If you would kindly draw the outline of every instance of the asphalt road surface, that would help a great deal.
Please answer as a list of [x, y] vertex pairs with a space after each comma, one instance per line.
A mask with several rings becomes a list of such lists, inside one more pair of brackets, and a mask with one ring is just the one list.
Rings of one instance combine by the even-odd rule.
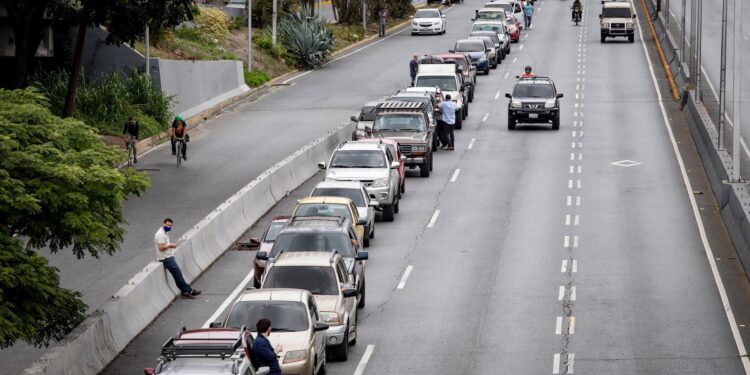
[[[534, 24], [504, 63], [487, 77], [480, 77], [470, 117], [457, 135], [456, 151], [436, 153], [434, 173], [426, 179], [411, 172], [395, 223], [378, 222], [367, 268], [367, 305], [359, 323], [359, 338], [347, 362], [329, 363], [328, 374], [563, 374], [747, 374], [744, 342], [748, 342], [750, 286], [735, 256], [688, 133], [670, 101], [660, 101], [639, 31], [634, 44], [625, 42], [599, 43], [596, 2], [585, 13], [585, 24], [576, 28], [569, 21], [568, 2], [538, 1]], [[441, 36], [410, 37], [406, 31], [333, 64], [337, 68], [315, 71], [296, 80], [295, 84], [219, 119], [196, 143], [187, 170], [160, 172], [178, 180], [176, 194], [218, 196], [255, 170], [249, 160], [277, 160], [275, 148], [296, 147], [339, 121], [364, 102], [395, 90], [406, 83], [406, 62], [412, 53], [445, 51], [468, 32], [475, 2], [469, 1], [448, 11], [448, 34]], [[229, 251], [194, 284], [205, 291], [199, 300], [177, 300], [106, 369], [104, 374], [129, 374], [154, 365], [161, 344], [183, 326], [194, 328], [220, 318], [251, 270], [252, 252]], [[542, 126], [506, 130], [507, 101], [502, 95], [512, 89], [514, 75], [529, 63], [538, 74], [551, 76], [563, 94], [562, 125], [558, 132]], [[289, 213], [297, 198], [305, 195], [320, 178], [319, 174], [282, 201], [246, 235], [260, 235], [271, 216]], [[168, 163], [162, 149], [150, 156], [146, 163]], [[224, 166], [225, 171], [194, 167], [193, 161]], [[193, 184], [220, 175], [205, 192]], [[190, 184], [182, 174], [199, 169]], [[155, 188], [170, 197], [168, 187]], [[148, 229], [158, 224], [142, 223]]]

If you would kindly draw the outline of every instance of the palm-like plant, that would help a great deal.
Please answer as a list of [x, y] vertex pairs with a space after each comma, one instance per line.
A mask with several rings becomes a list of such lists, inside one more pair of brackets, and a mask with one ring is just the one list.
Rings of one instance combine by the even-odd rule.
[[334, 38], [333, 34], [326, 26], [326, 21], [318, 16], [312, 15], [310, 10], [307, 6], [303, 6], [295, 12], [287, 13], [279, 25], [278, 30], [278, 35], [280, 43], [287, 49], [287, 54], [294, 58], [300, 68], [316, 68], [321, 66], [326, 62], [332, 51], [334, 46]]

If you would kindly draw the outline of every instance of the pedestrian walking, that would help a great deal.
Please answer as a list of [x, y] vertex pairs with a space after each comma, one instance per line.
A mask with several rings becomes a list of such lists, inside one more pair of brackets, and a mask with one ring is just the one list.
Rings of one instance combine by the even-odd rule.
[[454, 131], [456, 111], [457, 110], [456, 106], [452, 101], [450, 95], [446, 95], [445, 100], [440, 103], [439, 107], [442, 113], [442, 120], [444, 124], [443, 129], [443, 137], [448, 146], [440, 147], [445, 150], [454, 150]]
[[531, 27], [532, 16], [534, 11], [532, 5], [527, 1], [523, 8], [525, 19], [525, 26], [528, 29], [532, 28]]
[[202, 294], [200, 290], [192, 288], [185, 280], [178, 264], [174, 256], [177, 245], [171, 242], [168, 233], [172, 229], [173, 223], [173, 219], [167, 218], [163, 222], [163, 224], [157, 231], [155, 235], [156, 259], [163, 264], [165, 269], [171, 273], [176, 284], [180, 291], [183, 298], [194, 299], [196, 295]]
[[387, 9], [386, 9], [384, 4], [381, 4], [381, 9], [378, 14], [379, 24], [379, 36], [384, 38], [385, 34], [386, 27], [387, 21], [387, 13], [388, 15]]
[[415, 54], [409, 64], [410, 68], [411, 84], [411, 86], [414, 86], [419, 64], [418, 60], [418, 56], [419, 55]]
[[277, 345], [275, 349], [272, 346], [268, 338], [271, 333], [272, 329], [270, 320], [263, 318], [256, 322], [257, 336], [253, 342], [251, 362], [256, 369], [262, 367], [269, 367], [270, 370], [269, 375], [281, 375], [281, 369], [278, 361], [277, 354], [283, 352], [283, 346]]
[[137, 153], [136, 144], [139, 139], [139, 124], [133, 117], [129, 117], [123, 128], [123, 138], [125, 141], [126, 149], [130, 145], [133, 151], [133, 163], [137, 163]]

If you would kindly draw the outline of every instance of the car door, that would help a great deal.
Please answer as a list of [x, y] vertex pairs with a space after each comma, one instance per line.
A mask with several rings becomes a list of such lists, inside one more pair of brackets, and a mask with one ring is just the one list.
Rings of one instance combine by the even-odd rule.
[[[323, 364], [323, 357], [325, 354], [326, 339], [326, 335], [325, 331], [317, 331], [317, 332], [313, 330], [313, 336], [312, 345], [314, 345], [315, 350], [318, 364]], [[313, 325], [321, 320], [318, 311], [317, 306], [313, 297], [309, 295], [307, 304], [310, 312], [310, 316], [312, 324]]]
[[354, 206], [353, 202], [348, 202], [348, 208], [350, 212], [356, 232], [358, 237], [358, 241], [363, 244], [364, 234], [364, 226], [359, 224], [358, 224], [360, 219], [356, 206]]
[[398, 173], [398, 169], [391, 168], [391, 164], [396, 161], [395, 157], [389, 148], [385, 146], [385, 152], [387, 161], [387, 165], [389, 169], [390, 193], [396, 195], [399, 190], [400, 177]]
[[[342, 259], [338, 257], [338, 261], [335, 266], [338, 276], [341, 282], [345, 283], [349, 288], [355, 288], [356, 286], [353, 281], [351, 276], [346, 269], [346, 267]], [[345, 309], [349, 315], [350, 322], [353, 326], [356, 321], [356, 306], [358, 302], [358, 297], [351, 297], [349, 298], [345, 298], [343, 302]]]
[[[360, 193], [362, 196], [366, 206], [367, 210], [367, 216], [366, 220], [368, 220], [369, 224], [370, 225], [374, 225], [374, 209], [370, 204], [371, 199], [364, 186], [365, 185], [360, 185]], [[366, 234], [369, 235], [369, 233]]]
[[[363, 273], [364, 267], [364, 261], [355, 261], [352, 272], [352, 281], [354, 286], [358, 289], [360, 289], [360, 284], [362, 283], [364, 275]], [[353, 253], [355, 258], [359, 253], [362, 249], [361, 245], [353, 245]], [[349, 235], [350, 239], [354, 239], [356, 235], [350, 231]]]
[[514, 14], [518, 20], [523, 20], [524, 18], [523, 10], [520, 4], [521, 3], [516, 2], [513, 4], [514, 8], [513, 10]]

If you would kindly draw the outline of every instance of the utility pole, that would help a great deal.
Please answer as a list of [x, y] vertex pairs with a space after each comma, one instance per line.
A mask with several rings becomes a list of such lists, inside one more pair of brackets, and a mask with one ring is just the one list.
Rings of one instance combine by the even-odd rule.
[[668, 29], [670, 16], [670, 0], [665, 0], [666, 3], [665, 6], [666, 11], [664, 12], [663, 13], [664, 17], [665, 33], [665, 35]]
[[702, 1], [698, 1], [696, 9], [696, 40], [695, 42], [696, 48], [695, 47], [696, 52], [695, 63], [696, 91], [695, 100], [698, 104], [702, 99], [701, 85], [702, 73], [701, 69], [702, 59], [701, 53], [702, 43]]
[[248, 31], [248, 58], [247, 69], [249, 73], [252, 68], [252, 7], [251, 0], [247, 0], [247, 13], [248, 21], [247, 19]]
[[366, 4], [365, 0], [361, 0], [362, 4], [362, 19], [363, 33], [362, 37], [364, 38], [364, 37], [366, 33], [366, 28], [367, 24], [366, 19], [367, 15], [366, 14]]
[[721, 55], [720, 66], [720, 77], [719, 100], [719, 131], [718, 150], [725, 150], [724, 139], [724, 133], [726, 114], [726, 76], [727, 54], [727, 30], [728, 24], [727, 20], [728, 16], [728, 0], [723, 0], [722, 11]]
[[697, 45], [696, 41], [697, 23], [697, 13], [696, 15], [697, 8], [696, 4], [698, 0], [691, 0], [690, 6], [691, 14], [691, 25], [689, 40], [690, 38], [689, 49], [689, 60], [688, 58], [689, 76], [690, 74], [689, 80], [694, 88], [696, 84], [696, 57]]
[[742, 122], [741, 113], [741, 60], [742, 52], [741, 48], [742, 42], [742, 0], [735, 0], [734, 21], [733, 78], [733, 92], [734, 112], [733, 117], [734, 121], [733, 132], [733, 148], [732, 175], [731, 182], [737, 183], [742, 181], [740, 174], [741, 150], [741, 126]]
[[686, 59], [685, 47], [686, 37], [686, 10], [687, 0], [682, 0], [682, 11], [681, 24], [682, 22], [681, 29], [681, 62], [684, 66]]
[[273, 0], [272, 3], [272, 45], [275, 46], [277, 41], [277, 1], [279, 0]]
[[149, 26], [150, 25], [146, 24], [145, 33], [145, 70], [146, 76], [150, 78], [150, 33]]

